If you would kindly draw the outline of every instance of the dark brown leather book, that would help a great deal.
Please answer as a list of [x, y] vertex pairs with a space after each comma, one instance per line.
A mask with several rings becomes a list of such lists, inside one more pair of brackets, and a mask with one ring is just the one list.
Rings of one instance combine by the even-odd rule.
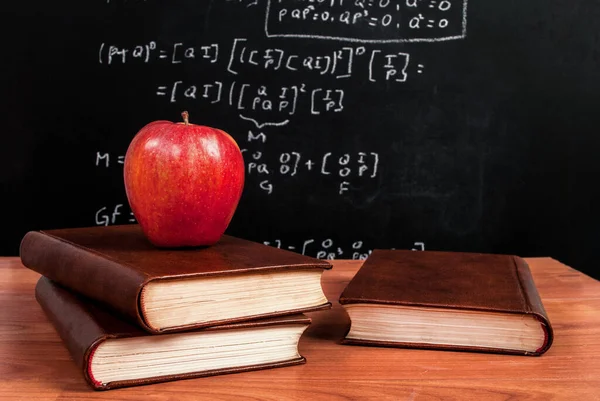
[[549, 349], [553, 340], [553, 331], [527, 264], [522, 258], [516, 256], [473, 253], [387, 250], [374, 250], [342, 293], [339, 300], [349, 314], [351, 325], [342, 343], [353, 344], [489, 352], [531, 355], [541, 355]]
[[199, 330], [166, 334], [152, 335], [129, 323], [119, 319], [96, 303], [59, 286], [46, 277], [41, 277], [36, 286], [36, 298], [68, 349], [73, 359], [82, 370], [86, 380], [95, 390], [102, 390], [190, 378], [287, 366], [304, 363], [305, 359], [298, 353], [298, 341], [311, 320], [302, 314], [285, 316], [220, 326]]
[[150, 333], [186, 330], [243, 321], [248, 319], [277, 316], [331, 308], [321, 288], [321, 276], [324, 270], [332, 267], [330, 263], [273, 247], [225, 235], [216, 245], [203, 248], [177, 249], [164, 249], [153, 246], [143, 234], [138, 225], [117, 226], [62, 229], [47, 231], [33, 231], [26, 234], [21, 242], [20, 255], [24, 265], [72, 290], [108, 305]]

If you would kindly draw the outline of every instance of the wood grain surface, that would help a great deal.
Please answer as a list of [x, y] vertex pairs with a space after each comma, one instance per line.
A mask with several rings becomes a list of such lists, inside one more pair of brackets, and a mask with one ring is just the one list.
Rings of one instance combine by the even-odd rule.
[[334, 268], [324, 273], [323, 284], [326, 295], [334, 303], [331, 310], [312, 313], [313, 322], [300, 341], [300, 353], [308, 359], [305, 365], [260, 371], [195, 379], [101, 392], [90, 390], [34, 298], [34, 286], [40, 275], [23, 267], [17, 258], [0, 258], [0, 399], [50, 400], [205, 400], [360, 400], [364, 399], [417, 400], [600, 400], [600, 282], [549, 258], [527, 258], [537, 286], [555, 331], [555, 340], [551, 349], [541, 357], [510, 356], [461, 352], [416, 350], [351, 346], [338, 344], [349, 324], [347, 316], [337, 301], [342, 290], [361, 265], [360, 261], [334, 261]]

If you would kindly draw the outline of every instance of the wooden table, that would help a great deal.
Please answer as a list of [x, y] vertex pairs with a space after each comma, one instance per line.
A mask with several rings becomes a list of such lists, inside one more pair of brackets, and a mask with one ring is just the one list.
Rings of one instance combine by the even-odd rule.
[[306, 400], [392, 399], [397, 400], [505, 400], [512, 399], [543, 400], [562, 399], [586, 401], [600, 399], [600, 282], [549, 258], [528, 259], [537, 285], [555, 331], [555, 341], [551, 349], [541, 357], [510, 356], [472, 353], [347, 346], [338, 344], [349, 323], [346, 314], [336, 301], [347, 283], [361, 265], [360, 261], [334, 261], [334, 269], [325, 273], [323, 280], [326, 295], [334, 304], [332, 310], [312, 313], [313, 323], [300, 340], [300, 351], [309, 361], [304, 365], [269, 370], [211, 377], [100, 392], [95, 392], [89, 388], [34, 298], [34, 287], [39, 275], [23, 267], [17, 258], [0, 258], [0, 399], [24, 399], [82, 400], [95, 399], [126, 400], [202, 400], [244, 399], [277, 401], [291, 399]]

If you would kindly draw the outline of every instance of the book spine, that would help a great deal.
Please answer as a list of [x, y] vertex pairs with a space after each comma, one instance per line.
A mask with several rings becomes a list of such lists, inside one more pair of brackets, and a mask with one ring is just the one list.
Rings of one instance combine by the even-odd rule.
[[33, 231], [26, 234], [21, 242], [20, 253], [22, 264], [26, 267], [37, 272], [74, 291], [105, 304], [117, 311], [148, 331], [152, 331], [145, 323], [140, 314], [139, 307], [139, 298], [141, 290], [147, 279], [143, 274], [129, 267], [116, 262], [102, 255], [42, 232]]
[[98, 324], [93, 320], [75, 297], [55, 285], [46, 277], [40, 277], [35, 289], [35, 297], [62, 340], [74, 361], [83, 373], [86, 380], [92, 387], [97, 388], [102, 385], [93, 380], [89, 372], [89, 366], [93, 352], [99, 343], [104, 340], [106, 334]]
[[522, 291], [526, 305], [529, 310], [540, 322], [545, 334], [545, 340], [543, 346], [535, 352], [537, 355], [541, 355], [549, 349], [553, 341], [553, 331], [546, 311], [544, 307], [529, 267], [525, 260], [519, 257], [515, 256], [513, 258], [516, 268], [516, 272]]

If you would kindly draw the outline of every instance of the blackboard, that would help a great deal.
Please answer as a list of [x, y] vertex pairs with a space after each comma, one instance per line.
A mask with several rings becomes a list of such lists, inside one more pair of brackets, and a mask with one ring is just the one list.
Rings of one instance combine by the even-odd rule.
[[244, 150], [247, 172], [243, 197], [227, 233], [322, 258], [365, 258], [373, 248], [422, 249], [514, 253], [524, 256], [551, 256], [599, 278], [595, 249], [600, 240], [599, 190], [600, 106], [600, 3], [590, 0], [444, 0], [223, 0], [213, 1], [95, 0], [82, 2], [13, 2], [3, 6], [3, 62], [1, 106], [4, 113], [1, 150], [2, 222], [0, 249], [3, 255], [16, 255], [21, 237], [28, 230], [134, 222], [123, 188], [122, 163], [127, 146], [140, 127], [153, 120], [178, 120], [185, 109], [194, 123], [218, 127], [230, 133]]

